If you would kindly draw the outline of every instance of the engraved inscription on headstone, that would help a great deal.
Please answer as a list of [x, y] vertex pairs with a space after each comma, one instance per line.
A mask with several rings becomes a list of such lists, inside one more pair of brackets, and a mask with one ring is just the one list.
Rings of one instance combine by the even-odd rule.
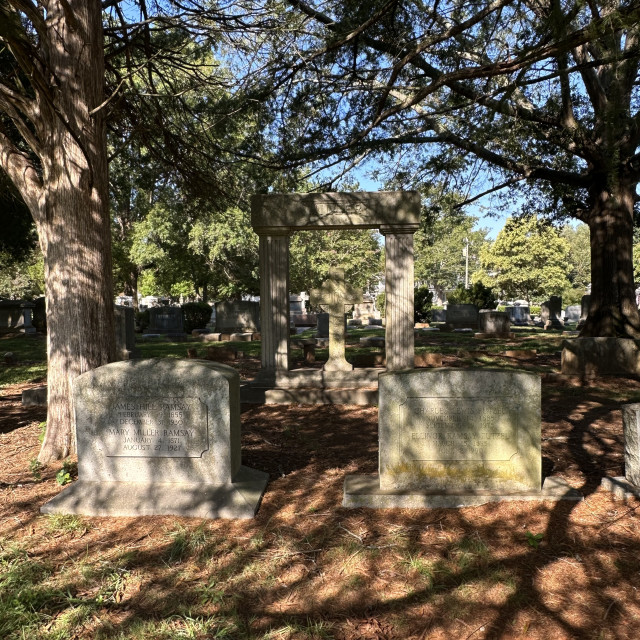
[[203, 453], [209, 449], [207, 411], [206, 405], [197, 398], [176, 397], [172, 398], [153, 398], [123, 397], [111, 408], [112, 424], [105, 428], [104, 442], [105, 452], [108, 457], [201, 457]]
[[399, 423], [415, 425], [411, 430], [397, 432], [398, 457], [412, 463], [435, 461], [508, 461], [518, 453], [518, 418], [519, 404], [516, 398], [505, 397], [489, 401], [484, 398], [461, 398], [411, 397], [399, 406]]

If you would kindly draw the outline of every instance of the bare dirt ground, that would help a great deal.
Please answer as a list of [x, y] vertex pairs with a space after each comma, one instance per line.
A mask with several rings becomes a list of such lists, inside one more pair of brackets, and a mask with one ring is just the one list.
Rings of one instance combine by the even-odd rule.
[[118, 518], [64, 518], [39, 515], [39, 507], [62, 489], [54, 479], [59, 466], [42, 470], [39, 482], [29, 464], [38, 454], [38, 423], [46, 417], [43, 409], [22, 409], [19, 386], [6, 388], [0, 399], [0, 602], [15, 616], [0, 629], [5, 638], [335, 638], [340, 640], [525, 638], [532, 639], [599, 638], [616, 640], [640, 638], [640, 501], [617, 502], [599, 486], [602, 476], [624, 475], [621, 405], [640, 393], [639, 381], [617, 378], [597, 379], [587, 386], [546, 373], [543, 377], [543, 463], [546, 475], [560, 475], [585, 496], [583, 502], [508, 502], [455, 510], [348, 510], [341, 507], [343, 476], [377, 471], [377, 408], [352, 406], [243, 406], [243, 464], [269, 472], [271, 478], [257, 517], [249, 521], [207, 521], [170, 517]]

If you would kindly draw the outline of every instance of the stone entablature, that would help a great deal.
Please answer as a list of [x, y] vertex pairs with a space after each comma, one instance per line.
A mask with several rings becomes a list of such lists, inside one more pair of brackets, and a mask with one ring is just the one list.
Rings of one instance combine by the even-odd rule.
[[307, 230], [351, 228], [378, 228], [382, 231], [393, 229], [397, 231], [414, 232], [418, 229], [420, 216], [420, 197], [418, 192], [408, 191], [406, 192], [364, 192], [308, 194], [260, 194], [252, 196], [251, 209], [251, 219], [254, 230], [259, 234], [268, 234]]

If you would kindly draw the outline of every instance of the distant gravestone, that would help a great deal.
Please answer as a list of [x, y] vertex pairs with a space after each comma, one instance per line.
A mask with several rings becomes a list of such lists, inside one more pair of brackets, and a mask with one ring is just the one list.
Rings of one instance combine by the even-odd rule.
[[177, 515], [210, 518], [249, 518], [255, 514], [268, 478], [267, 474], [241, 466], [239, 380], [238, 372], [224, 365], [194, 360], [153, 359], [112, 363], [76, 377], [73, 388], [78, 452], [78, 480], [41, 508], [43, 513], [72, 513], [101, 516]]
[[17, 331], [30, 335], [36, 333], [36, 329], [32, 323], [32, 312], [35, 307], [35, 303], [19, 300], [0, 300], [0, 330]]
[[432, 322], [446, 322], [446, 314], [447, 314], [446, 310], [442, 309], [432, 309]]
[[565, 323], [578, 323], [581, 317], [581, 305], [568, 305], [565, 310]]
[[490, 310], [480, 310], [478, 317], [478, 336], [489, 337], [510, 337], [510, 319], [508, 313]]
[[589, 312], [589, 308], [590, 304], [591, 296], [587, 294], [582, 297], [581, 301], [581, 305], [580, 318], [578, 324], [578, 328], [582, 328], [582, 327], [586, 322]]
[[353, 318], [356, 319], [366, 320], [368, 322], [370, 318], [379, 318], [380, 316], [379, 312], [375, 309], [375, 303], [372, 299], [368, 298], [368, 299], [365, 298], [363, 302], [355, 303], [353, 307]]
[[530, 306], [514, 305], [516, 306], [507, 306], [505, 311], [509, 316], [511, 324], [516, 325], [527, 325], [533, 323], [530, 314]]
[[313, 305], [321, 305], [329, 310], [329, 357], [322, 370], [327, 371], [351, 371], [354, 367], [345, 359], [345, 328], [344, 324], [345, 312], [345, 305], [360, 301], [362, 297], [362, 291], [353, 287], [345, 281], [344, 269], [332, 268], [329, 272], [329, 279], [324, 282], [319, 289], [311, 290], [311, 301]]
[[329, 313], [317, 313], [317, 334], [316, 334], [318, 338], [329, 338]]
[[541, 304], [541, 321], [545, 329], [551, 328], [558, 329], [564, 328], [564, 324], [561, 318], [562, 304], [562, 298], [559, 296], [551, 296], [549, 300]]
[[215, 306], [216, 328], [217, 332], [231, 333], [238, 332], [256, 332], [260, 330], [260, 303], [255, 301], [240, 301], [231, 301], [217, 302]]
[[183, 312], [181, 307], [163, 306], [161, 307], [151, 307], [149, 310], [149, 326], [145, 329], [144, 333], [151, 334], [184, 334], [184, 328]]
[[467, 328], [472, 329], [477, 329], [478, 325], [478, 308], [472, 304], [452, 304], [447, 306], [446, 315], [446, 323], [448, 328], [455, 329]]
[[343, 506], [353, 507], [455, 507], [503, 500], [581, 498], [562, 481], [550, 478], [542, 488], [541, 461], [541, 385], [539, 375], [527, 372], [445, 369], [420, 370], [381, 374], [379, 378], [379, 476], [346, 476]]
[[116, 305], [114, 310], [115, 316], [116, 344], [117, 353], [119, 360], [127, 360], [136, 356], [135, 337], [135, 312], [132, 307]]

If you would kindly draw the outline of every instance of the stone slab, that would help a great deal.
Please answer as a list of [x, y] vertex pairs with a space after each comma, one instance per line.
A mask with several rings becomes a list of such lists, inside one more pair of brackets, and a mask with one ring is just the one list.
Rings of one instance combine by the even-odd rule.
[[[344, 404], [374, 406], [378, 405], [378, 389], [265, 389], [263, 403], [268, 404], [294, 404], [307, 405]], [[242, 402], [252, 402], [249, 398], [245, 401], [245, 397], [250, 398], [251, 395], [242, 396]]]
[[631, 483], [636, 486], [640, 486], [640, 403], [622, 405], [623, 430], [624, 441], [625, 478]]
[[235, 342], [245, 341], [249, 342], [253, 340], [252, 339], [253, 333], [251, 332], [240, 332], [231, 334], [230, 341]]
[[632, 498], [640, 498], [640, 487], [631, 482], [624, 476], [619, 476], [617, 477], [606, 477], [601, 480], [601, 485], [604, 489], [613, 493], [615, 498], [625, 500]]
[[511, 501], [557, 501], [561, 500], [580, 501], [584, 498], [578, 491], [570, 487], [561, 477], [546, 477], [541, 489], [536, 489], [508, 492], [498, 492], [483, 490], [461, 492], [445, 491], [408, 490], [402, 491], [381, 489], [379, 475], [347, 475], [344, 482], [343, 507], [352, 508], [372, 508], [379, 509], [402, 508], [456, 508], [481, 505], [492, 502]]
[[561, 370], [563, 375], [581, 375], [587, 377], [599, 375], [640, 375], [640, 346], [634, 339], [598, 337], [594, 338], [576, 338], [562, 342], [562, 359]]
[[29, 389], [22, 390], [21, 402], [23, 406], [47, 406], [47, 386], [42, 386]]
[[344, 371], [329, 372], [317, 369], [296, 369], [285, 372], [278, 372], [274, 387], [279, 388], [353, 388], [377, 386], [379, 376], [385, 369], [367, 368]]
[[233, 482], [219, 485], [201, 484], [135, 484], [123, 482], [91, 482], [77, 481], [40, 508], [42, 513], [51, 514], [62, 513], [95, 516], [143, 516], [160, 514], [204, 518], [252, 518], [256, 513], [268, 481], [267, 473], [241, 466]]
[[536, 490], [541, 486], [541, 383], [536, 373], [514, 371], [435, 368], [382, 374], [379, 378], [379, 467], [381, 488], [398, 490], [416, 489], [440, 492], [446, 489], [464, 493], [481, 489], [503, 493]]
[[280, 229], [328, 229], [348, 227], [353, 228], [378, 228], [385, 227], [418, 229], [420, 219], [420, 194], [415, 191], [399, 191], [395, 192], [369, 192], [286, 194], [260, 194], [252, 196], [251, 205], [251, 220], [253, 228], [259, 233], [273, 232]]

